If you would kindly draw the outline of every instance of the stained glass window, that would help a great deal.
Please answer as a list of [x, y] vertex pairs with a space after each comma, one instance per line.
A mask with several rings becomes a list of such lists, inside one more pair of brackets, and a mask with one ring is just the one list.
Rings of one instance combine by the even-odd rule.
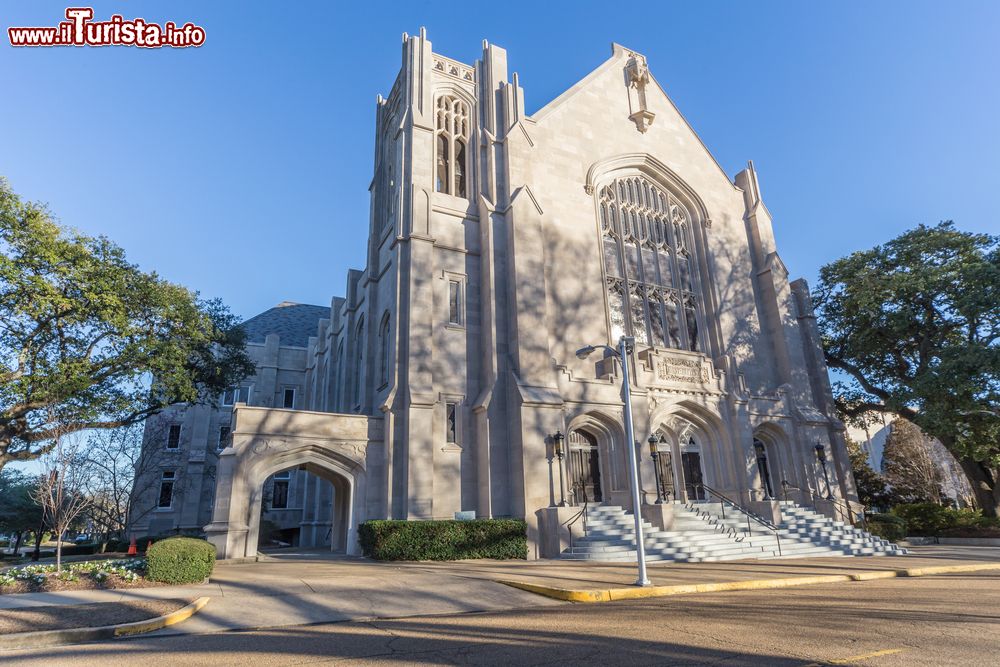
[[684, 206], [661, 187], [641, 175], [616, 179], [599, 191], [599, 210], [612, 342], [616, 342], [621, 335], [633, 335], [639, 344], [694, 350], [700, 349], [696, 282], [690, 251], [690, 217]]

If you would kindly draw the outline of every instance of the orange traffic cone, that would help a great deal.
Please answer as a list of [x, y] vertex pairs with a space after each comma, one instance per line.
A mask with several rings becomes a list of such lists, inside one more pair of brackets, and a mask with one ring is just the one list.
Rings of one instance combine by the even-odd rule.
[[137, 555], [137, 551], [136, 538], [132, 537], [128, 548], [127, 555], [132, 556]]

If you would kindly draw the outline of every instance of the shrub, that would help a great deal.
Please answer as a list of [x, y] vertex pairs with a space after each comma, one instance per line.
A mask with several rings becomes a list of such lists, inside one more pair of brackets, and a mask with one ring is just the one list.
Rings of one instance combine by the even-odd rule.
[[216, 554], [215, 547], [207, 541], [185, 537], [174, 537], [155, 542], [148, 550], [146, 555], [147, 567], [147, 577], [154, 581], [176, 584], [202, 582], [210, 576], [214, 566]]
[[419, 521], [381, 520], [365, 522], [359, 526], [359, 537], [361, 546], [365, 554], [377, 560], [448, 560], [489, 558], [498, 559], [527, 559], [526, 523], [522, 520], [508, 519], [479, 519], [470, 521]]
[[63, 556], [82, 555], [91, 555], [96, 553], [100, 545], [97, 543], [89, 543], [85, 544], [77, 544], [62, 547], [61, 552]]
[[906, 537], [908, 533], [907, 521], [898, 516], [891, 514], [871, 514], [866, 517], [868, 531], [872, 534], [891, 541], [897, 541]]
[[924, 536], [935, 536], [952, 529], [985, 527], [999, 525], [996, 520], [983, 517], [978, 510], [964, 509], [954, 509], [931, 503], [915, 503], [911, 504], [898, 505], [892, 509], [892, 513], [906, 520], [911, 535]]

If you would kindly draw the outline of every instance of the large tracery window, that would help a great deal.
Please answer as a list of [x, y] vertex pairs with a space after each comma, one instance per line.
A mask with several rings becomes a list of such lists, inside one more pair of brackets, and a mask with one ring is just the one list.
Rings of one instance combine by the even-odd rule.
[[684, 206], [658, 185], [641, 176], [618, 178], [604, 187], [599, 192], [599, 210], [609, 306], [612, 342], [624, 335], [633, 335], [639, 344], [697, 351], [699, 347], [698, 307], [690, 256], [690, 216]]
[[467, 197], [467, 149], [470, 133], [470, 113], [468, 104], [462, 100], [454, 97], [442, 96], [437, 100], [435, 154], [435, 190], [463, 198]]

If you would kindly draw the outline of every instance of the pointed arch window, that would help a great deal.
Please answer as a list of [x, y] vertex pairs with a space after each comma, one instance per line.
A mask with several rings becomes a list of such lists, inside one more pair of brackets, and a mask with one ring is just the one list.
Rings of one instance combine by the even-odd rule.
[[436, 106], [435, 177], [435, 190], [466, 199], [468, 189], [467, 148], [470, 135], [470, 106], [462, 100], [451, 96], [443, 96], [438, 98]]
[[363, 317], [357, 328], [356, 343], [357, 352], [355, 358], [353, 393], [352, 399], [356, 408], [360, 408], [362, 397], [364, 366], [365, 328]]
[[385, 386], [389, 381], [389, 371], [390, 337], [389, 333], [390, 323], [390, 318], [389, 313], [385, 313], [380, 327], [379, 336], [380, 358], [380, 368], [379, 377], [381, 386]]
[[696, 351], [700, 349], [698, 292], [690, 254], [690, 216], [685, 207], [664, 189], [643, 176], [631, 176], [616, 179], [601, 188], [597, 196], [612, 341], [623, 335], [633, 335], [640, 344]]

